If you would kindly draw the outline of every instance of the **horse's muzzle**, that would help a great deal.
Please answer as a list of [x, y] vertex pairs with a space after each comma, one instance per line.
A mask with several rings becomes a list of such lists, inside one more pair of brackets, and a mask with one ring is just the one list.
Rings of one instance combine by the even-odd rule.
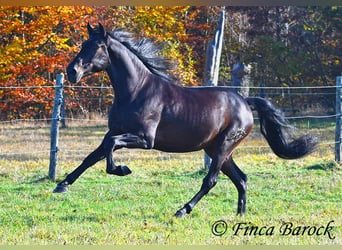
[[83, 72], [78, 70], [74, 67], [73, 66], [69, 66], [67, 69], [67, 77], [70, 82], [75, 83], [79, 82], [83, 75]]

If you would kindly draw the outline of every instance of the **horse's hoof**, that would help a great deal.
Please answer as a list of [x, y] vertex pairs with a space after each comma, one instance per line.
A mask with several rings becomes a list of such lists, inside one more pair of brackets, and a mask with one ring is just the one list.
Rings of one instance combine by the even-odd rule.
[[117, 175], [121, 176], [125, 176], [130, 174], [133, 172], [126, 166], [117, 166], [116, 170], [117, 174]]
[[130, 169], [126, 166], [115, 166], [117, 167], [113, 170], [108, 171], [107, 169], [107, 173], [110, 174], [121, 176], [125, 176], [128, 175], [132, 173]]
[[68, 189], [67, 185], [60, 184], [59, 183], [53, 191], [53, 193], [64, 193], [68, 191]]
[[179, 210], [175, 213], [174, 217], [175, 216], [177, 218], [181, 218], [185, 217], [186, 213], [187, 214], [185, 209], [184, 208]]

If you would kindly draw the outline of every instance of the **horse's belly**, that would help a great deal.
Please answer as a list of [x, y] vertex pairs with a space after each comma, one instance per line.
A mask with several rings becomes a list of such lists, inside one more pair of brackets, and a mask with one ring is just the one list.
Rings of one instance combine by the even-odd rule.
[[188, 152], [197, 151], [202, 149], [206, 147], [206, 145], [218, 134], [214, 131], [209, 132], [202, 129], [184, 129], [180, 128], [176, 129], [171, 129], [165, 128], [162, 130], [157, 131], [154, 146], [154, 148], [162, 151], [169, 152]]

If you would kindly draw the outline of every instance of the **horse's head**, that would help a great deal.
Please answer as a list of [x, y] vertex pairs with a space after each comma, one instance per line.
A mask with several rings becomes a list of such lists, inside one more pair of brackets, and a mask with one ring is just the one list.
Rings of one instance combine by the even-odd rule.
[[107, 50], [106, 41], [107, 34], [100, 22], [98, 28], [94, 29], [88, 24], [87, 26], [89, 35], [89, 39], [82, 44], [82, 48], [74, 60], [69, 64], [67, 68], [67, 72], [68, 80], [74, 83], [79, 82], [82, 77], [101, 71], [106, 69], [109, 64], [109, 55]]

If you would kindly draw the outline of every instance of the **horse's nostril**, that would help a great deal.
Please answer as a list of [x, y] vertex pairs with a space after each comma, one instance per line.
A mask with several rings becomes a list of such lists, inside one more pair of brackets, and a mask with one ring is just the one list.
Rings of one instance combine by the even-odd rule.
[[69, 70], [68, 68], [67, 73], [68, 79], [73, 78], [77, 75], [77, 71], [75, 69], [71, 69]]
[[76, 82], [77, 81], [76, 77], [77, 79], [77, 74], [78, 74], [76, 69], [67, 69], [67, 76], [68, 80], [72, 82]]
[[71, 76], [72, 75], [76, 75], [77, 73], [78, 72], [74, 69], [70, 69], [72, 70], [68, 70], [67, 74]]

